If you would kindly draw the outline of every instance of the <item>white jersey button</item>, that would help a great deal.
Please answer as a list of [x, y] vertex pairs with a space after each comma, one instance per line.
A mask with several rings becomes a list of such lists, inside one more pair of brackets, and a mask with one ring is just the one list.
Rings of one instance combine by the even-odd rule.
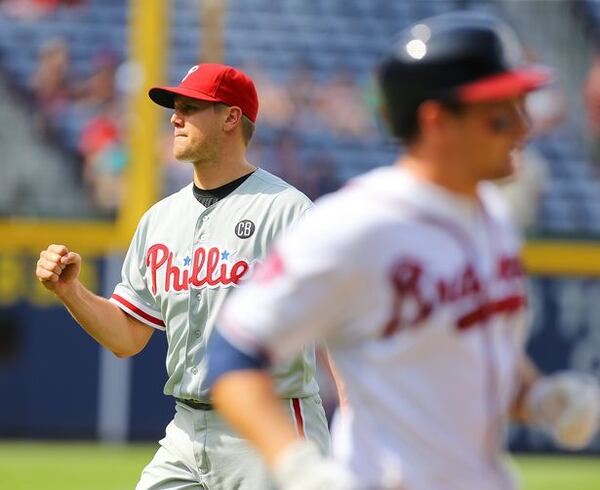
[[195, 330], [194, 333], [196, 337], [200, 337], [201, 336], [201, 332], [199, 330]]
[[196, 367], [195, 367], [191, 369], [192, 374], [196, 375], [198, 371]]

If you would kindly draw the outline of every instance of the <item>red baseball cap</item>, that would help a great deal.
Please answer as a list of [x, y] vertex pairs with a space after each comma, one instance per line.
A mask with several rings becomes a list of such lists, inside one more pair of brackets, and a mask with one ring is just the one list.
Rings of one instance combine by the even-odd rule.
[[169, 108], [174, 108], [175, 95], [186, 96], [195, 99], [216, 102], [221, 102], [229, 106], [236, 106], [240, 108], [243, 114], [255, 123], [258, 112], [258, 95], [254, 84], [251, 78], [241, 71], [228, 65], [206, 63], [195, 65], [189, 69], [185, 76], [177, 87], [154, 87], [149, 90], [149, 96], [158, 105]]

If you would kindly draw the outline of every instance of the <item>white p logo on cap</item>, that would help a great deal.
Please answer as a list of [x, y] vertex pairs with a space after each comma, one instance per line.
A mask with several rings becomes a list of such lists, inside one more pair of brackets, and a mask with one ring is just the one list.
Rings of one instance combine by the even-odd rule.
[[189, 69], [187, 73], [183, 78], [180, 83], [183, 83], [189, 75], [193, 73], [199, 69], [199, 65], [194, 65]]

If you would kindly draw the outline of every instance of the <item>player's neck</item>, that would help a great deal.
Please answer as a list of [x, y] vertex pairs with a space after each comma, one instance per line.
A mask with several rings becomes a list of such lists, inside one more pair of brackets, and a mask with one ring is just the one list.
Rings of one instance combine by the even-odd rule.
[[461, 173], [458, 169], [453, 166], [446, 161], [440, 163], [430, 160], [426, 160], [414, 155], [406, 155], [396, 161], [396, 165], [400, 166], [408, 171], [415, 177], [420, 180], [436, 185], [462, 197], [472, 199], [478, 199], [477, 189], [478, 187], [478, 182]]
[[194, 182], [197, 187], [201, 189], [215, 189], [235, 180], [257, 169], [245, 159], [245, 152], [237, 152], [229, 154], [223, 154], [213, 161], [209, 162], [193, 162], [194, 172]]

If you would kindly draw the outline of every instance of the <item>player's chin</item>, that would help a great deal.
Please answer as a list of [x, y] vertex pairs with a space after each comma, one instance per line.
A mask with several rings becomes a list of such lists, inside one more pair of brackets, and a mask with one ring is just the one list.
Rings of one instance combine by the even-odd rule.
[[189, 161], [191, 161], [191, 156], [189, 150], [188, 152], [186, 148], [180, 148], [174, 145], [173, 150], [173, 155], [176, 160], [184, 162]]
[[513, 179], [516, 173], [516, 169], [511, 158], [499, 163], [490, 171], [485, 180], [501, 181]]

